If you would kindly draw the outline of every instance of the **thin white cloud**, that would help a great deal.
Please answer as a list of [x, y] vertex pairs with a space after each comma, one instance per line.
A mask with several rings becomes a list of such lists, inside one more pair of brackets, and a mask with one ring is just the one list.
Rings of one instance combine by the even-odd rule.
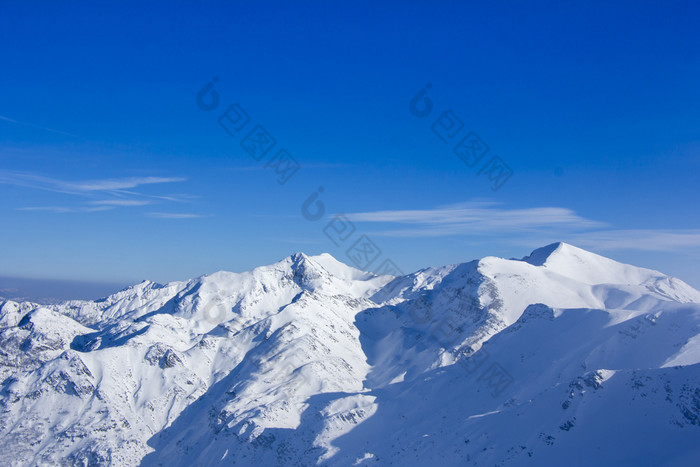
[[64, 193], [71, 194], [80, 194], [87, 195], [96, 192], [113, 192], [117, 193], [121, 190], [133, 188], [143, 185], [165, 183], [169, 183], [186, 181], [186, 178], [176, 177], [135, 177], [71, 182], [26, 172], [0, 171], [0, 183], [4, 184]]
[[33, 206], [29, 207], [23, 207], [17, 208], [17, 210], [24, 211], [39, 211], [59, 213], [77, 213], [81, 212], [85, 213], [94, 212], [99, 212], [114, 209], [114, 206], [79, 207], [57, 206]]
[[131, 191], [127, 190], [117, 190], [110, 193], [117, 195], [130, 196], [154, 199], [156, 200], [160, 200], [178, 202], [190, 202], [197, 199], [202, 198], [198, 195], [183, 194], [155, 195], [138, 192]]
[[63, 131], [26, 122], [19, 121], [12, 118], [0, 115], [0, 119], [7, 122], [30, 127], [54, 133], [59, 134], [70, 136], [75, 138], [79, 138], [79, 136]]
[[638, 229], [618, 230], [596, 231], [573, 235], [570, 240], [583, 247], [594, 248], [601, 251], [610, 250], [632, 250], [669, 252], [700, 248], [700, 229], [670, 230]]
[[68, 188], [66, 183], [58, 180], [31, 173], [22, 172], [0, 171], [0, 184], [10, 185], [36, 189], [40, 190], [57, 192], [71, 194], [82, 194], [74, 190]]
[[111, 198], [94, 200], [84, 203], [91, 206], [80, 205], [76, 206], [48, 206], [22, 207], [17, 209], [28, 211], [41, 211], [62, 213], [75, 212], [95, 212], [118, 207], [135, 207], [153, 204], [157, 202], [180, 202], [193, 198], [186, 195], [163, 195], [145, 194], [127, 190], [146, 185], [172, 183], [185, 181], [187, 178], [177, 177], [158, 177], [154, 176], [101, 179], [84, 181], [67, 181], [27, 172], [0, 171], [0, 184], [10, 185], [46, 191], [92, 198], [106, 196]]
[[521, 209], [505, 209], [492, 202], [470, 202], [427, 210], [404, 210], [368, 212], [345, 214], [351, 221], [359, 223], [375, 223], [379, 225], [401, 225], [406, 227], [380, 230], [372, 235], [396, 237], [441, 237], [453, 235], [468, 236], [531, 246], [561, 240], [598, 251], [615, 250], [629, 250], [671, 252], [700, 252], [700, 229], [615, 229], [605, 223], [585, 218], [566, 208], [552, 207], [540, 207]]
[[146, 214], [150, 217], [162, 219], [186, 219], [197, 218], [210, 217], [204, 215], [189, 213], [174, 213], [154, 212]]
[[365, 212], [346, 214], [351, 221], [360, 222], [402, 224], [410, 227], [380, 231], [376, 234], [397, 237], [433, 237], [471, 233], [505, 232], [538, 230], [547, 228], [572, 229], [578, 230], [604, 227], [604, 223], [584, 218], [569, 209], [556, 207], [541, 207], [521, 209], [505, 209], [492, 202], [470, 202], [427, 210], [401, 210]]
[[150, 201], [142, 200], [118, 199], [112, 199], [110, 200], [101, 200], [93, 201], [89, 204], [95, 205], [106, 206], [140, 206], [152, 204]]
[[[303, 165], [304, 169], [345, 169], [357, 166], [353, 164], [341, 163], [328, 163], [318, 162], [316, 163], [307, 163]], [[261, 171], [266, 170], [264, 165], [253, 165], [249, 166], [230, 166], [222, 167], [222, 170], [225, 170], [238, 172], [257, 171]]]
[[80, 191], [111, 191], [128, 189], [137, 187], [143, 185], [165, 183], [181, 182], [186, 180], [185, 178], [175, 177], [165, 178], [167, 177], [133, 177], [129, 178], [95, 180], [91, 181], [74, 183], [68, 183], [67, 186]]

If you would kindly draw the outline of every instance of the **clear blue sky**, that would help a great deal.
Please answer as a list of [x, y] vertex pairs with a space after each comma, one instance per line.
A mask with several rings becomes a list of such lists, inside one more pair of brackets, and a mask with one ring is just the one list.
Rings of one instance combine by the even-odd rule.
[[[616, 259], [673, 274], [700, 288], [700, 182], [700, 3], [694, 2], [295, 2], [147, 3], [120, 4], [7, 2], [0, 5], [0, 218], [0, 276], [119, 282], [180, 280], [219, 270], [239, 271], [276, 261], [299, 250], [315, 255], [325, 251], [352, 265], [347, 249], [364, 234], [382, 250], [369, 270], [390, 258], [405, 272], [432, 265], [460, 262], [487, 255], [521, 257], [534, 248], [560, 239]], [[491, 148], [480, 162], [469, 168], [452, 150], [472, 130]], [[240, 144], [257, 124], [275, 138], [277, 144], [258, 162]], [[251, 117], [240, 133], [230, 136], [216, 121], [235, 102]], [[267, 164], [283, 148], [301, 167], [283, 186]], [[495, 192], [481, 166], [497, 154], [512, 170], [512, 176]], [[345, 213], [356, 230], [337, 247], [323, 229], [337, 213]], [[447, 109], [462, 121], [463, 130], [444, 143], [431, 127]], [[315, 221], [302, 215], [300, 205], [322, 185], [323, 218]], [[428, 83], [432, 113], [422, 118], [409, 111], [410, 100]], [[217, 108], [206, 111], [197, 106], [197, 93], [216, 76]]]

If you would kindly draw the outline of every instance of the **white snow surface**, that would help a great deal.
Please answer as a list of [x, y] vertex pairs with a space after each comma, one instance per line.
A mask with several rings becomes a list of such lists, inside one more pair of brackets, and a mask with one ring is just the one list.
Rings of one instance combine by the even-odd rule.
[[98, 301], [71, 301], [55, 305], [0, 301], [0, 465], [457, 465], [700, 465], [700, 293], [683, 282], [656, 271], [626, 265], [564, 243], [542, 247], [521, 260], [490, 257], [461, 264], [425, 269], [402, 277], [378, 276], [349, 267], [327, 254], [309, 257], [299, 252], [279, 262], [242, 273], [220, 272], [190, 280], [162, 285], [146, 281]]

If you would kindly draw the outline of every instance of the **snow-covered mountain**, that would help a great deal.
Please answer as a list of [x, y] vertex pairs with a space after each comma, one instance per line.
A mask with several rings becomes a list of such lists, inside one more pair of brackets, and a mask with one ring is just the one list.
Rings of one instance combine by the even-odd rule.
[[561, 242], [536, 250], [520, 261], [489, 257], [467, 263], [426, 269], [402, 277], [378, 276], [354, 269], [325, 254], [311, 257], [298, 253], [277, 263], [243, 273], [220, 272], [192, 280], [161, 285], [146, 281], [98, 301], [72, 301], [49, 306], [0, 300], [0, 465], [485, 465], [697, 465], [700, 461], [700, 293], [681, 281], [655, 271], [622, 264]]

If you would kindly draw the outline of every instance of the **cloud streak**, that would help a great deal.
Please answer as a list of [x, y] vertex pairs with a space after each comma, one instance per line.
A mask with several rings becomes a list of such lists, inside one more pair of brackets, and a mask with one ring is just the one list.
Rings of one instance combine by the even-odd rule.
[[19, 121], [12, 118], [0, 115], [0, 120], [19, 125], [26, 126], [58, 134], [69, 136], [75, 138], [79, 138], [79, 136], [63, 131], [26, 122]]
[[40, 211], [60, 213], [89, 212], [97, 212], [117, 208], [136, 207], [165, 202], [178, 202], [193, 198], [186, 195], [169, 196], [146, 194], [128, 190], [147, 185], [151, 185], [182, 182], [188, 179], [180, 177], [159, 177], [155, 176], [100, 179], [80, 181], [67, 181], [27, 172], [0, 171], [0, 184], [9, 185], [88, 198], [102, 198], [88, 201], [76, 206], [30, 206], [16, 208], [25, 211]]
[[152, 202], [144, 200], [117, 199], [112, 199], [108, 200], [101, 200], [93, 201], [89, 204], [104, 206], [140, 206], [152, 204]]
[[209, 217], [204, 215], [189, 213], [172, 213], [156, 212], [152, 212], [147, 214], [148, 217], [156, 218], [161, 219], [187, 219]]
[[[522, 209], [506, 209], [493, 202], [471, 202], [425, 210], [402, 210], [363, 212], [346, 214], [347, 218], [356, 223], [372, 223], [383, 226], [373, 235], [409, 238], [459, 236], [494, 240], [527, 245], [541, 244], [545, 238], [549, 241], [562, 240], [584, 247], [600, 251], [623, 250], [674, 252], [700, 251], [700, 229], [616, 229], [608, 224], [580, 216], [571, 209], [556, 207], [538, 207]], [[396, 229], [389, 226], [402, 226]]]
[[657, 251], [665, 252], [682, 251], [689, 249], [700, 249], [700, 229], [670, 230], [638, 229], [630, 230], [613, 230], [590, 232], [572, 236], [572, 241], [583, 247], [593, 247], [601, 251], [610, 250], [624, 250]]
[[570, 209], [555, 207], [540, 207], [521, 209], [506, 209], [498, 207], [497, 203], [487, 202], [470, 202], [427, 210], [401, 210], [365, 212], [346, 214], [351, 221], [360, 222], [398, 224], [410, 226], [405, 228], [380, 231], [378, 235], [401, 237], [434, 237], [474, 233], [533, 231], [549, 228], [555, 228], [569, 230], [578, 230], [605, 227], [605, 223], [583, 218]]
[[122, 190], [134, 188], [144, 185], [180, 182], [186, 181], [186, 178], [176, 177], [136, 177], [103, 179], [75, 182], [71, 182], [26, 172], [1, 171], [0, 174], [0, 183], [4, 184], [55, 192], [79, 195], [79, 194], [86, 195], [96, 192], [109, 192], [116, 193]]
[[186, 181], [186, 178], [174, 177], [133, 177], [129, 178], [96, 180], [85, 182], [67, 184], [68, 187], [79, 191], [112, 191], [130, 189], [143, 185], [178, 182]]
[[112, 206], [82, 207], [54, 206], [33, 206], [29, 207], [21, 207], [16, 209], [22, 211], [38, 211], [60, 213], [83, 213], [100, 212], [110, 210], [115, 208]]

